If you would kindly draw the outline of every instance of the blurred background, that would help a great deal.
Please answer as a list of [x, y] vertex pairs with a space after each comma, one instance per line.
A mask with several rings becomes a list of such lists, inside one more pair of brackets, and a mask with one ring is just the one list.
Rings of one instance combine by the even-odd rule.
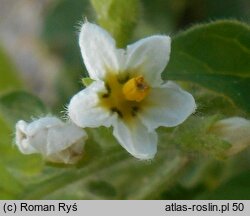
[[[107, 167], [106, 173], [92, 167], [88, 167], [90, 161], [99, 161], [95, 157], [90, 160], [88, 155], [74, 168], [51, 164], [45, 164], [41, 157], [23, 155], [15, 148], [10, 147], [13, 130], [14, 121], [11, 122], [11, 126], [6, 126], [0, 112], [0, 177], [1, 181], [0, 190], [0, 199], [26, 198], [45, 199], [108, 199], [125, 198], [186, 199], [204, 198], [223, 199], [232, 197], [236, 199], [249, 198], [249, 165], [249, 150], [229, 160], [218, 160], [211, 157], [205, 157], [201, 154], [190, 153], [191, 162], [187, 165], [185, 160], [180, 159], [172, 160], [176, 150], [167, 150], [160, 152], [155, 161], [147, 163], [141, 163], [129, 156], [122, 150], [125, 159], [117, 165]], [[43, 109], [38, 112], [31, 107], [23, 106], [27, 111], [27, 120], [32, 115], [50, 112], [62, 116], [61, 112], [74, 94], [83, 88], [81, 80], [87, 73], [83, 63], [78, 44], [78, 30], [81, 22], [87, 17], [89, 21], [97, 23], [98, 17], [91, 2], [86, 0], [0, 0], [0, 96], [13, 90], [23, 90], [39, 98], [49, 110]], [[173, 36], [195, 24], [208, 22], [219, 19], [236, 19], [250, 24], [250, 0], [141, 0], [133, 33], [127, 40], [128, 44], [142, 37], [155, 34], [168, 34]], [[115, 151], [120, 148], [106, 129], [102, 128], [92, 132], [91, 136], [96, 136], [106, 144], [115, 146]], [[92, 149], [87, 150], [98, 158], [101, 151], [97, 144], [91, 143]], [[221, 98], [216, 97], [211, 103], [223, 103], [223, 112], [231, 111]], [[199, 104], [201, 108], [195, 117], [199, 117], [207, 111], [212, 113], [210, 107], [206, 110], [205, 105]], [[180, 169], [175, 171], [171, 170], [171, 163], [179, 164]], [[156, 189], [152, 192], [146, 190], [150, 187], [141, 187], [149, 184]], [[92, 179], [83, 179], [89, 172], [92, 173]], [[183, 129], [196, 124], [191, 120]], [[215, 196], [209, 196], [213, 190], [217, 191]], [[32, 100], [35, 105], [40, 104], [36, 99]], [[120, 192], [116, 192], [115, 188], [122, 188]], [[6, 99], [9, 105], [16, 106]], [[172, 130], [165, 129], [162, 134]], [[241, 112], [233, 110], [235, 115]], [[164, 136], [159, 139], [168, 140]], [[106, 137], [100, 137], [103, 132]], [[173, 131], [178, 134], [178, 129]], [[158, 180], [153, 178], [158, 175]], [[101, 169], [105, 169], [104, 164]], [[132, 178], [133, 185], [130, 184]]]

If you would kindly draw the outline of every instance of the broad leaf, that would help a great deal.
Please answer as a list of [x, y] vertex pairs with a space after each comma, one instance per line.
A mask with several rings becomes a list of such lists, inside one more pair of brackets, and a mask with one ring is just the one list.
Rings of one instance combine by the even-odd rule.
[[218, 21], [207, 24], [195, 26], [186, 31], [182, 32], [175, 37], [174, 38], [172, 44], [172, 51], [170, 61], [163, 76], [165, 78], [179, 80], [190, 81], [212, 90], [229, 98], [239, 107], [244, 109], [245, 111], [250, 112], [250, 84], [250, 28], [248, 25], [235, 21]]
[[[0, 177], [1, 181], [0, 190], [0, 199], [9, 198], [15, 199], [15, 196], [21, 191], [22, 187], [21, 183], [12, 175], [10, 173], [6, 168], [7, 167], [3, 166], [0, 162]], [[6, 195], [2, 195], [3, 191], [5, 194]]]
[[30, 121], [32, 117], [39, 117], [43, 115], [46, 115], [48, 111], [46, 107], [43, 104], [40, 99], [28, 93], [21, 91], [16, 91], [1, 96], [0, 99], [0, 112], [9, 123], [13, 125], [14, 124], [19, 120], [21, 119]]
[[20, 119], [22, 119], [30, 121], [32, 116], [38, 117], [47, 113], [47, 110], [41, 101], [36, 97], [25, 92], [19, 91], [9, 93], [5, 94], [0, 97], [0, 137], [1, 135], [0, 144], [0, 150], [1, 154], [0, 163], [0, 176], [1, 180], [0, 193], [1, 194], [0, 198], [5, 199], [16, 199], [18, 195], [22, 190], [23, 185], [27, 184], [31, 181], [30, 178], [33, 174], [36, 174], [41, 171], [42, 163], [41, 158], [36, 155], [24, 155], [18, 151], [17, 147], [14, 144], [15, 141], [14, 136], [15, 131], [14, 124]]

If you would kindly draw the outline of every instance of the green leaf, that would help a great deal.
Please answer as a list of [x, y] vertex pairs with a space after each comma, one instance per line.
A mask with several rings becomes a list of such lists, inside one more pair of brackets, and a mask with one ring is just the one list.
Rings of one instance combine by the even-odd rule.
[[0, 132], [1, 136], [0, 143], [0, 150], [1, 154], [0, 163], [0, 177], [1, 181], [0, 192], [0, 199], [16, 199], [19, 193], [21, 193], [22, 189], [25, 184], [29, 184], [31, 176], [38, 173], [41, 169], [42, 162], [40, 158], [35, 155], [24, 155], [20, 153], [13, 143], [14, 131], [4, 121], [0, 114]]
[[5, 55], [4, 51], [3, 51], [0, 46], [0, 75], [0, 91], [4, 90], [8, 90], [13, 88], [17, 88], [21, 87], [21, 82], [17, 73], [14, 67], [7, 56]]
[[160, 130], [161, 134], [160, 139], [160, 144], [166, 142], [174, 144], [172, 145], [180, 146], [184, 152], [194, 152], [198, 153], [199, 152], [205, 155], [210, 155], [214, 156], [219, 159], [225, 158], [226, 152], [231, 146], [229, 143], [222, 140], [216, 136], [210, 133], [209, 130], [211, 126], [218, 118], [218, 116], [210, 116], [204, 117], [190, 116], [184, 123], [177, 127], [172, 131], [169, 132], [167, 128], [161, 128]]
[[156, 168], [155, 169], [152, 176], [148, 182], [146, 187], [140, 187], [133, 193], [128, 197], [131, 199], [154, 199], [164, 190], [165, 190], [171, 186], [173, 180], [182, 172], [188, 161], [185, 157], [179, 158], [181, 157], [176, 157], [171, 160], [171, 161], [166, 159]]
[[[7, 184], [13, 184], [13, 181], [9, 177], [14, 174], [19, 179], [25, 179], [29, 176], [41, 170], [41, 159], [36, 155], [24, 155], [19, 152], [16, 146], [13, 145], [14, 141], [14, 126], [17, 121], [21, 119], [26, 120], [30, 120], [32, 116], [36, 117], [47, 113], [47, 110], [40, 100], [34, 96], [28, 93], [20, 91], [16, 91], [14, 92], [8, 93], [0, 97], [0, 132], [1, 136], [0, 143], [0, 151], [2, 155], [0, 160], [0, 164], [2, 164], [2, 168], [9, 169], [9, 171], [1, 171], [2, 175], [1, 179], [10, 179], [10, 181], [5, 181], [4, 190], [8, 189], [5, 193], [9, 192], [8, 187], [13, 187], [10, 185]], [[13, 193], [13, 191], [10, 191], [12, 195], [18, 195]], [[30, 181], [24, 180], [25, 184]]]
[[250, 172], [248, 171], [240, 174], [229, 179], [218, 187], [216, 190], [208, 194], [205, 194], [201, 197], [199, 198], [204, 199], [223, 200], [249, 200], [250, 198], [250, 192], [249, 194], [250, 188], [250, 183], [249, 185], [250, 179]]
[[[250, 21], [249, 7], [250, 5], [248, 0], [236, 0], [238, 1], [232, 0], [220, 0], [219, 2], [216, 0], [205, 0], [200, 3], [201, 8], [202, 7], [204, 11], [205, 9], [204, 13], [200, 13], [202, 17], [203, 16], [206, 15], [207, 19], [224, 19], [228, 18], [229, 19], [233, 17], [239, 19], [241, 19], [245, 21]], [[193, 9], [195, 10], [199, 13], [196, 7]], [[194, 6], [193, 5], [190, 1], [190, 5]]]
[[93, 180], [95, 181], [90, 181], [87, 185], [89, 191], [92, 193], [105, 198], [112, 198], [116, 196], [116, 190], [109, 182], [103, 181]]
[[223, 95], [232, 100], [234, 104], [248, 112], [250, 112], [250, 84], [250, 27], [246, 24], [235, 21], [217, 21], [212, 23], [195, 26], [186, 31], [182, 32], [175, 37], [174, 38], [172, 44], [172, 51], [170, 61], [163, 76], [164, 78], [169, 79], [189, 81], [196, 83], [204, 87]]
[[132, 34], [138, 19], [139, 11], [139, 0], [125, 0], [127, 1], [121, 0], [91, 0], [92, 5], [96, 12], [98, 21], [101, 26], [111, 33], [116, 40], [118, 47], [122, 47], [126, 45]]
[[21, 192], [22, 186], [20, 182], [12, 175], [10, 173], [0, 162], [0, 176], [1, 182], [0, 189], [0, 198], [4, 198], [5, 197], [1, 197], [1, 193], [2, 191], [9, 195], [8, 196], [13, 198], [14, 199], [17, 194]]
[[0, 112], [7, 121], [12, 125], [14, 125], [17, 121], [21, 119], [24, 120], [31, 120], [31, 117], [38, 117], [47, 114], [48, 110], [47, 109], [41, 101], [40, 99], [28, 93], [21, 91], [13, 91], [15, 92], [8, 93], [0, 97]]
[[82, 82], [85, 87], [89, 86], [94, 80], [88, 77], [84, 77], [86, 78], [82, 78]]
[[246, 114], [243, 110], [236, 106], [229, 100], [225, 97], [212, 92], [196, 85], [195, 86], [196, 91], [191, 91], [190, 93], [194, 95], [196, 102], [198, 105], [196, 112], [199, 113], [206, 113], [206, 115], [216, 115], [219, 113], [223, 114], [223, 116], [243, 116]]

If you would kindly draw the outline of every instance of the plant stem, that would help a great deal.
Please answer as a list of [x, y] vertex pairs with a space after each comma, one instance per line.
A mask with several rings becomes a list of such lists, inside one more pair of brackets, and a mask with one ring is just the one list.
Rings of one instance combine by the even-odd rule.
[[151, 199], [155, 199], [160, 191], [162, 191], [162, 187], [166, 188], [169, 187], [172, 182], [186, 165], [188, 161], [187, 157], [181, 156], [177, 156], [174, 160], [170, 162], [167, 160], [155, 171], [154, 175], [155, 176], [151, 178], [149, 183], [148, 183], [147, 187], [143, 187], [138, 190], [127, 199], [138, 200]]

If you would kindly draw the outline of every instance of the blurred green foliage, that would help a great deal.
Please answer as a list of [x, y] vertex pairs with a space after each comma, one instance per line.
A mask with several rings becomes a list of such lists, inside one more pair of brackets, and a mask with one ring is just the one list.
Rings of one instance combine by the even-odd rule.
[[121, 0], [91, 0], [93, 7], [96, 11], [98, 23], [112, 35], [115, 39], [118, 47], [125, 47], [127, 44], [132, 34], [137, 22], [139, 15], [139, 0], [125, 0], [127, 1]]
[[212, 125], [219, 118], [216, 116], [210, 116], [205, 118], [203, 117], [191, 117], [187, 120], [185, 124], [183, 124], [176, 128], [173, 134], [173, 141], [172, 141], [175, 145], [179, 145], [187, 151], [192, 152], [201, 152], [205, 154], [210, 154], [218, 158], [224, 158], [226, 150], [230, 148], [231, 144], [224, 141], [213, 135], [209, 133], [209, 130]]
[[10, 122], [11, 125], [15, 125], [15, 124], [18, 119], [22, 119], [28, 121], [30, 121], [32, 117], [40, 117], [49, 112], [48, 111], [48, 110], [40, 100], [36, 97], [28, 93], [21, 91], [12, 91], [11, 93], [5, 94], [0, 97], [0, 111], [3, 115], [6, 120], [6, 121]]
[[248, 171], [247, 171], [232, 177], [228, 179], [214, 191], [211, 193], [206, 193], [204, 194], [199, 198], [203, 199], [207, 199], [232, 200], [249, 200], [250, 198], [250, 192], [249, 194], [250, 188], [249, 182], [250, 180], [250, 172]]
[[16, 72], [15, 68], [6, 54], [2, 48], [0, 46], [0, 95], [1, 93], [1, 92], [9, 90], [16, 88], [20, 88], [22, 85], [19, 76]]
[[[42, 36], [43, 40], [45, 41], [51, 52], [61, 58], [64, 65], [64, 69], [58, 74], [55, 85], [57, 90], [59, 100], [62, 105], [68, 103], [71, 96], [82, 88], [82, 85], [80, 81], [81, 77], [86, 76], [87, 72], [84, 70], [84, 66], [80, 52], [78, 44], [78, 34], [80, 26], [86, 16], [90, 19], [93, 17], [92, 12], [90, 6], [90, 2], [87, 0], [62, 0], [60, 1], [56, 1], [54, 6], [49, 9], [45, 18], [43, 31]], [[55, 107], [58, 110], [62, 109], [63, 106], [59, 105]]]
[[73, 0], [75, 1], [67, 0], [56, 1], [58, 2], [47, 12], [45, 19], [45, 23], [42, 35], [44, 40], [48, 45], [52, 52], [63, 58], [65, 64], [75, 69], [82, 68], [83, 65], [78, 44], [78, 34], [80, 26], [83, 21], [85, 17], [91, 18], [90, 4], [88, 0]]

